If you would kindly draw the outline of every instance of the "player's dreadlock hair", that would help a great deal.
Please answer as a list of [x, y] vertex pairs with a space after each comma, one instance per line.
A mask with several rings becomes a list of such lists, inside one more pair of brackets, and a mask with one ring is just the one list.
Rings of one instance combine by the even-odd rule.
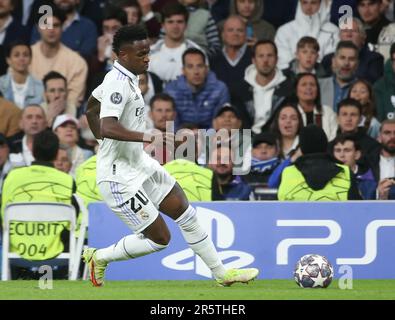
[[113, 40], [113, 51], [118, 55], [122, 45], [128, 43], [132, 44], [135, 41], [143, 40], [148, 38], [147, 32], [145, 28], [139, 25], [125, 25], [127, 26], [122, 26], [115, 34]]

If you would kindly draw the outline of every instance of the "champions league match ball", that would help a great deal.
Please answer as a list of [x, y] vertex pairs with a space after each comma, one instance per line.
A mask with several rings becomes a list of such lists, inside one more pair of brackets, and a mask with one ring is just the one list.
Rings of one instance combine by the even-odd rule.
[[316, 254], [308, 254], [301, 257], [295, 266], [294, 274], [294, 278], [296, 282], [300, 287], [305, 288], [325, 288], [329, 286], [332, 280], [334, 272], [333, 273], [333, 268], [329, 261], [323, 256]]

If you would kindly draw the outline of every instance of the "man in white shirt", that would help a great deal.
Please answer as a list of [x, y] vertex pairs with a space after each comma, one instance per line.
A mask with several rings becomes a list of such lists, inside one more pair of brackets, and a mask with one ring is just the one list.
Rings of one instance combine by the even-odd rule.
[[[100, 114], [100, 125], [98, 113], [88, 111], [92, 108], [89, 102], [87, 115], [91, 129], [96, 138], [102, 138], [97, 156], [97, 181], [99, 189], [104, 199], [109, 206], [135, 234], [124, 237], [118, 243], [102, 249], [87, 248], [82, 255], [90, 270], [90, 279], [94, 286], [103, 286], [105, 270], [109, 262], [132, 259], [165, 249], [170, 241], [170, 233], [158, 209], [173, 219], [178, 224], [185, 239], [194, 252], [205, 262], [220, 285], [228, 286], [236, 282], [248, 282], [258, 276], [258, 269], [225, 269], [211, 240], [206, 232], [198, 222], [195, 209], [190, 206], [183, 190], [159, 163], [147, 155], [143, 150], [143, 142], [153, 143], [174, 140], [173, 135], [160, 133], [156, 135], [144, 134], [145, 124], [145, 104], [138, 85], [138, 75], [147, 71], [149, 60], [149, 41], [145, 29], [140, 26], [124, 26], [116, 32], [113, 42], [113, 50], [119, 59], [114, 63], [114, 67], [106, 76], [100, 88], [91, 93], [102, 106], [93, 106]], [[90, 102], [95, 101], [90, 97]]]
[[182, 56], [185, 50], [193, 47], [201, 49], [196, 43], [185, 38], [185, 32], [187, 27], [188, 13], [187, 9], [182, 5], [177, 3], [175, 4], [166, 5], [162, 12], [163, 16], [163, 22], [162, 26], [165, 32], [165, 37], [154, 44], [151, 48], [150, 62], [149, 71], [155, 73], [163, 81], [167, 82], [175, 79], [182, 74]]

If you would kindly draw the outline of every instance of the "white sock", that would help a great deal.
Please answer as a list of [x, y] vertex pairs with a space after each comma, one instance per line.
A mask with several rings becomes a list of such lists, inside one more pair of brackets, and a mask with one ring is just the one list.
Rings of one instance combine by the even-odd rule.
[[118, 261], [131, 259], [146, 255], [154, 252], [159, 251], [167, 247], [166, 245], [158, 244], [147, 238], [142, 234], [133, 234], [125, 237], [116, 243], [106, 248], [100, 249], [96, 251], [96, 258], [101, 261], [106, 262]]
[[204, 229], [200, 225], [197, 219], [196, 215], [196, 211], [191, 205], [187, 209], [176, 221], [180, 228], [184, 238], [189, 245], [192, 250], [201, 258], [210, 269], [216, 279], [222, 279], [226, 271], [219, 257], [215, 247], [212, 241]]

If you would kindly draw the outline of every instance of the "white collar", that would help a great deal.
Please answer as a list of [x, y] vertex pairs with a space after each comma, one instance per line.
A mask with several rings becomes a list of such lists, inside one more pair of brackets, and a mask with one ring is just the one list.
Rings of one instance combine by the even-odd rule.
[[78, 12], [77, 11], [73, 17], [73, 18], [68, 24], [64, 24], [63, 27], [63, 31], [64, 31], [73, 24], [74, 21], [78, 21], [80, 20], [80, 16]]
[[130, 78], [131, 81], [136, 85], [138, 85], [139, 77], [134, 74], [121, 65], [118, 61], [119, 60], [115, 60], [113, 67]]

